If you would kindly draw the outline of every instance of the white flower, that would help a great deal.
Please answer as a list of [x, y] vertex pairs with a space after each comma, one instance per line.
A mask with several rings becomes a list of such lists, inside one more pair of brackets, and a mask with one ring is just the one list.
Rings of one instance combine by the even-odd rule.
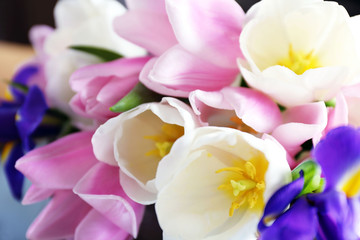
[[[181, 141], [187, 144], [187, 148], [181, 145], [174, 145], [172, 150], [173, 154], [168, 158], [163, 160], [159, 166], [157, 177], [157, 182], [164, 184], [159, 193], [156, 205], [156, 211], [160, 225], [164, 232], [164, 239], [255, 239], [257, 224], [260, 218], [265, 204], [274, 191], [290, 180], [290, 169], [287, 163], [284, 149], [270, 137], [264, 140], [247, 133], [228, 128], [210, 127], [197, 128], [192, 134], [183, 137]], [[169, 168], [177, 165], [175, 172]]]
[[143, 104], [108, 121], [97, 129], [92, 139], [95, 156], [100, 160], [111, 165], [120, 166], [120, 182], [128, 196], [137, 202], [144, 204], [150, 204], [155, 202], [158, 190], [155, 184], [155, 178], [159, 162], [161, 162], [172, 155], [172, 146], [176, 144], [176, 140], [182, 136], [187, 134], [200, 125], [199, 122], [189, 106], [179, 100], [172, 98], [165, 98], [159, 103], [151, 103]]
[[[247, 14], [247, 22], [240, 37], [240, 46], [247, 63], [239, 61], [239, 66], [244, 77], [250, 86], [266, 93], [279, 103], [285, 106], [293, 106], [311, 102], [315, 100], [329, 100], [336, 96], [342, 86], [349, 84], [358, 72], [359, 54], [358, 50], [359, 44], [356, 40], [357, 35], [353, 26], [354, 19], [350, 17], [344, 8], [335, 2], [316, 0], [263, 0], [251, 8]], [[357, 32], [360, 28], [359, 24]]]
[[92, 64], [99, 63], [101, 60], [91, 55], [68, 49], [70, 46], [79, 45], [93, 46], [108, 49], [128, 57], [139, 56], [145, 54], [146, 51], [119, 37], [113, 29], [113, 20], [126, 12], [125, 7], [115, 0], [60, 0], [55, 7], [55, 16], [56, 28], [52, 34], [46, 38], [44, 45], [45, 51], [48, 57], [45, 63], [45, 73], [47, 81], [46, 91], [52, 105], [58, 107], [70, 115], [75, 115], [68, 104], [74, 93], [71, 89], [69, 83], [69, 78], [74, 71], [81, 67]]

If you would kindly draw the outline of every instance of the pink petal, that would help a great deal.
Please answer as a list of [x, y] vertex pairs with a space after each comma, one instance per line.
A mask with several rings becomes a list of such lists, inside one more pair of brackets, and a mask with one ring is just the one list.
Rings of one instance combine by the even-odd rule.
[[167, 51], [155, 61], [154, 60], [149, 61], [145, 66], [140, 75], [140, 81], [146, 85], [149, 88], [159, 93], [166, 95], [182, 97], [187, 97], [190, 92], [198, 89], [206, 91], [213, 91], [218, 90], [233, 83], [238, 73], [238, 71], [234, 69], [226, 69], [218, 67], [191, 54], [178, 45], [177, 45]]
[[[190, 97], [190, 101], [194, 109], [194, 111], [200, 114], [202, 121], [207, 121], [221, 110], [233, 110], [235, 111], [230, 117], [235, 115], [241, 119], [247, 125], [259, 132], [264, 133], [268, 133], [281, 123], [282, 119], [280, 111], [277, 105], [267, 96], [257, 91], [248, 88], [232, 87], [227, 87], [218, 92], [206, 92], [197, 90], [191, 93]], [[219, 114], [226, 116], [229, 115], [224, 112]]]
[[126, 5], [130, 11], [135, 10], [140, 10], [152, 12], [159, 13], [166, 15], [165, 2], [164, 0], [125, 0], [126, 4]]
[[326, 126], [327, 122], [327, 111], [324, 102], [317, 102], [294, 107], [289, 109], [284, 112], [284, 123], [275, 129], [272, 134], [284, 147], [288, 152], [292, 156], [298, 152], [301, 148], [300, 145], [306, 141], [316, 136], [322, 132]]
[[35, 203], [41, 201], [42, 201], [52, 196], [55, 191], [54, 189], [40, 188], [34, 185], [31, 185], [31, 186], [27, 191], [22, 201], [22, 204], [26, 205]]
[[177, 44], [177, 41], [174, 34], [171, 26], [168, 19], [167, 15], [155, 12], [151, 12], [141, 9], [139, 10], [131, 10], [124, 14], [116, 18], [114, 22], [114, 28], [117, 34], [121, 37], [135, 44], [144, 48], [156, 56], [160, 55], [168, 49]]
[[119, 182], [119, 167], [112, 167], [107, 164], [99, 163], [91, 169], [79, 182], [74, 188], [74, 192], [80, 196], [80, 197], [114, 224], [128, 233], [135, 237], [137, 236], [139, 228], [144, 212], [144, 206], [143, 206], [132, 201], [124, 192]]
[[78, 181], [94, 164], [98, 162], [93, 153], [91, 139], [93, 132], [79, 132], [67, 136], [47, 145], [33, 150], [17, 161], [16, 168], [20, 171], [35, 185], [40, 188], [59, 189], [72, 189]]
[[166, 0], [167, 11], [176, 36], [180, 44], [187, 50], [219, 66], [230, 68], [236, 68], [236, 59], [242, 56], [239, 44], [239, 38], [242, 28], [242, 24], [244, 17], [244, 13], [240, 6], [234, 0], [184, 0], [180, 1], [176, 0]]
[[81, 68], [76, 71], [71, 75], [70, 82], [71, 86], [74, 91], [80, 91], [84, 87], [91, 81], [96, 78], [107, 77], [107, 78], [112, 77], [122, 78], [135, 75], [139, 73], [144, 65], [151, 58], [147, 57], [143, 57], [139, 58], [124, 58], [117, 60], [105, 63], [92, 65]]
[[44, 44], [48, 36], [53, 33], [54, 29], [48, 26], [44, 25], [38, 25], [31, 28], [29, 33], [29, 37], [33, 47], [40, 58], [40, 59], [44, 59], [45, 58], [47, 54], [45, 52], [44, 48]]
[[52, 239], [63, 239], [71, 237], [74, 235], [76, 227], [88, 213], [90, 211], [91, 207], [88, 205], [70, 190], [64, 191], [57, 191], [53, 198], [50, 202], [42, 211], [31, 225], [28, 230], [26, 235], [28, 239], [35, 239], [39, 240]]
[[129, 238], [129, 234], [115, 225], [110, 221], [95, 210], [91, 210], [88, 214], [78, 226], [75, 232], [75, 239], [78, 240], [90, 240], [88, 239], [95, 240], [124, 240]]

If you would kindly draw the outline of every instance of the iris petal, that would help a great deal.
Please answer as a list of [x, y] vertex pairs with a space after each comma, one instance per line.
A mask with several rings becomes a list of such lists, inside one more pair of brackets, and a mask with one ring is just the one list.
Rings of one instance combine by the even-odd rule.
[[8, 182], [10, 186], [11, 192], [16, 199], [20, 200], [22, 196], [22, 189], [23, 185], [24, 177], [22, 173], [15, 169], [15, 163], [23, 154], [22, 148], [20, 144], [14, 144], [9, 151], [9, 152], [6, 157], [5, 161], [5, 172]]
[[264, 231], [268, 228], [267, 223], [266, 225], [267, 220], [277, 216], [281, 214], [287, 207], [296, 197], [302, 191], [304, 184], [304, 177], [302, 172], [300, 172], [300, 177], [294, 181], [284, 186], [277, 191], [269, 200], [265, 208], [263, 217], [261, 219], [258, 225], [258, 228], [260, 232]]
[[318, 163], [321, 165], [326, 181], [326, 189], [333, 189], [347, 182], [348, 179], [351, 179], [352, 175], [357, 173], [360, 167], [360, 130], [349, 127], [340, 127], [331, 131], [327, 134], [326, 138], [319, 142], [313, 152], [313, 155]]

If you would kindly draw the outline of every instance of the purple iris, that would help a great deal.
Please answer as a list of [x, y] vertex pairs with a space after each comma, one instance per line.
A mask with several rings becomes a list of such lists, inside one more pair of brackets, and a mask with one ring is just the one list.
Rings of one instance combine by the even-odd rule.
[[325, 188], [323, 192], [317, 193], [300, 194], [305, 186], [306, 171], [301, 171], [300, 177], [294, 181], [280, 188], [270, 199], [265, 207], [264, 214], [258, 226], [260, 234], [260, 239], [270, 239], [274, 240], [279, 239], [318, 239], [322, 240], [329, 239], [345, 240], [360, 239], [360, 199], [359, 195], [360, 189], [360, 130], [349, 127], [339, 127], [329, 132], [324, 140], [321, 141], [315, 148], [312, 153], [315, 160], [321, 167], [325, 181]]
[[34, 143], [33, 138], [45, 135], [49, 133], [49, 128], [44, 128], [40, 127], [44, 115], [48, 108], [42, 91], [36, 86], [27, 87], [27, 84], [30, 78], [38, 72], [37, 66], [27, 65], [21, 69], [15, 76], [7, 94], [7, 99], [0, 99], [0, 144], [2, 161], [5, 162], [5, 171], [12, 194], [17, 199], [21, 199], [22, 195], [22, 189], [24, 177], [20, 172], [15, 169], [15, 162], [27, 152], [34, 148], [35, 144]]

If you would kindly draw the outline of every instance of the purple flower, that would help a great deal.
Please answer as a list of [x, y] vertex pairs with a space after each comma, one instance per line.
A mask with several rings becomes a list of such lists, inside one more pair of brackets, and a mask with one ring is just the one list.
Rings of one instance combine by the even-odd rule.
[[318, 193], [301, 194], [306, 185], [306, 179], [309, 179], [309, 172], [305, 172], [301, 171], [299, 178], [278, 190], [270, 199], [265, 207], [264, 214], [258, 226], [261, 239], [345, 239], [360, 239], [360, 200], [359, 196], [360, 188], [360, 130], [349, 127], [339, 127], [329, 132], [324, 140], [321, 141], [315, 148], [312, 153], [315, 160], [321, 167], [326, 184], [324, 192]]

